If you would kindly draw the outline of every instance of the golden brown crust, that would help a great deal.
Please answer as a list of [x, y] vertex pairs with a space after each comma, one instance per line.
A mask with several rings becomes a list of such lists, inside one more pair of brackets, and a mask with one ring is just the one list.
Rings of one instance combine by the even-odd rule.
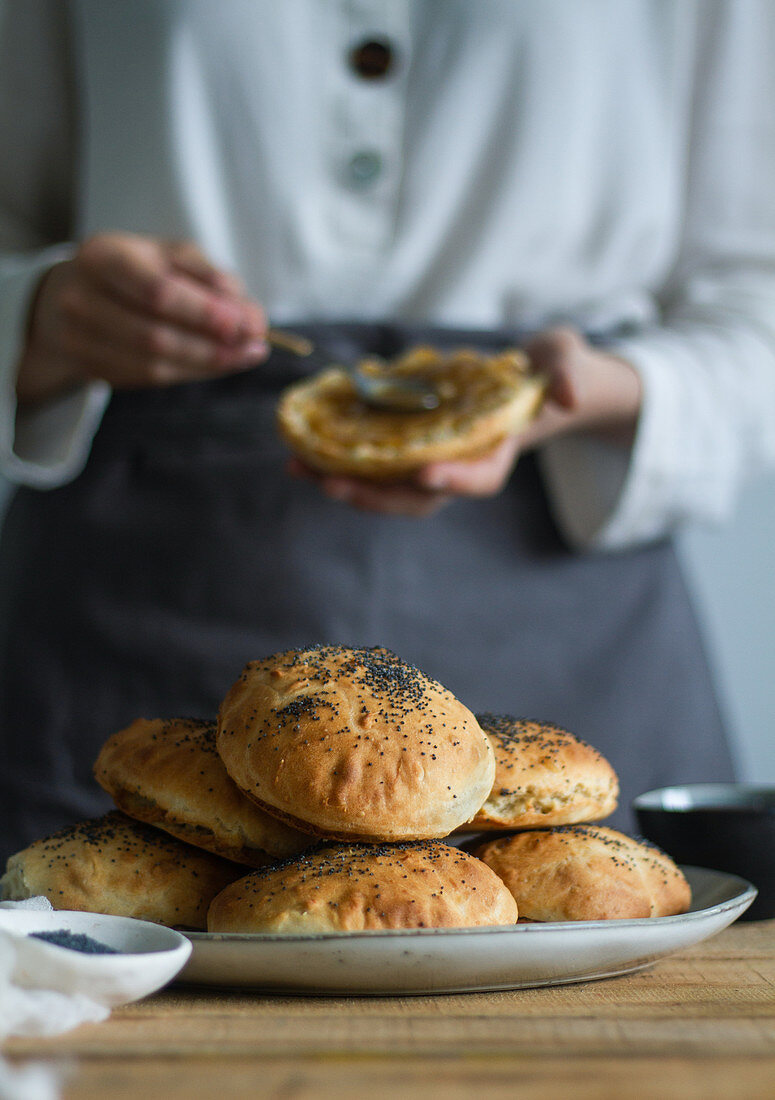
[[437, 841], [385, 845], [325, 845], [291, 861], [254, 872], [217, 895], [210, 908], [207, 927], [210, 932], [299, 934], [409, 928], [453, 928], [516, 923], [518, 907], [501, 881], [484, 864], [456, 848]]
[[373, 409], [359, 399], [349, 375], [335, 367], [291, 386], [282, 394], [276, 415], [280, 433], [302, 459], [318, 470], [378, 480], [398, 480], [430, 462], [477, 457], [492, 451], [505, 437], [522, 429], [537, 412], [543, 398], [543, 383], [530, 373], [528, 361], [521, 351], [511, 349], [489, 356], [467, 348], [444, 354], [426, 346], [412, 349], [390, 365], [390, 373], [432, 380], [441, 395], [441, 405], [435, 410], [406, 413]]
[[217, 748], [231, 777], [248, 796], [299, 827], [322, 836], [367, 841], [421, 839], [445, 836], [477, 812], [492, 785], [494, 762], [491, 746], [472, 713], [441, 685], [384, 648], [315, 647], [293, 650], [249, 663], [226, 696], [219, 710]]
[[466, 831], [526, 828], [602, 820], [615, 811], [618, 799], [618, 779], [610, 763], [595, 749], [560, 727], [549, 723], [486, 713], [477, 715], [478, 721], [489, 737], [495, 754], [496, 772], [492, 790], [483, 806]]
[[691, 892], [685, 877], [670, 857], [650, 843], [634, 839], [604, 826], [568, 825], [543, 830], [527, 831], [487, 842], [474, 849], [474, 854], [491, 868], [503, 881], [517, 901], [521, 918], [536, 921], [567, 921], [657, 917], [686, 912], [691, 902]]
[[179, 841], [169, 835], [114, 811], [100, 818], [85, 821], [36, 842], [10, 858], [0, 885], [0, 895], [6, 901], [41, 895], [47, 897], [55, 909], [77, 910], [132, 917], [175, 927], [205, 930], [207, 909], [213, 897], [246, 871], [241, 866]]
[[179, 718], [146, 720], [140, 719], [110, 737], [101, 750], [93, 771], [98, 782], [112, 796], [117, 806], [130, 816], [164, 830], [182, 840], [235, 861], [255, 867], [300, 852], [310, 845], [310, 838], [263, 812], [244, 796], [229, 777], [216, 750], [216, 724], [194, 719]]

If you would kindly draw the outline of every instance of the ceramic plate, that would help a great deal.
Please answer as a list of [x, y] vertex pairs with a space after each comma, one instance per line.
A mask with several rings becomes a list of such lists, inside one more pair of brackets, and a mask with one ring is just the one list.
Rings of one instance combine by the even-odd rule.
[[[181, 969], [191, 953], [191, 944], [181, 933], [151, 922], [123, 917], [76, 911], [43, 911], [28, 909], [0, 909], [0, 930], [14, 937], [16, 951], [14, 979], [20, 986], [49, 989], [68, 994], [83, 994], [111, 1007], [139, 999], [167, 984]], [[31, 932], [62, 930], [77, 934], [84, 934], [116, 950], [118, 954], [87, 954], [29, 936]]]
[[271, 992], [342, 995], [424, 994], [515, 989], [592, 980], [640, 969], [663, 957], [710, 937], [732, 923], [754, 900], [756, 889], [739, 877], [699, 868], [684, 868], [693, 892], [693, 909], [679, 916], [644, 919], [536, 924], [455, 930], [382, 931], [309, 935], [253, 935], [190, 933], [194, 951], [178, 980], [191, 984], [254, 988]]

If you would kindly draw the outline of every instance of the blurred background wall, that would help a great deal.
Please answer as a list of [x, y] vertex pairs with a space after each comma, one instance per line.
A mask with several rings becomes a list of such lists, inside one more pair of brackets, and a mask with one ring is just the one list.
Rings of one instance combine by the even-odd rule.
[[[775, 783], [775, 576], [775, 473], [751, 483], [742, 494], [734, 521], [720, 529], [691, 529], [680, 539], [680, 549], [705, 635], [709, 657], [719, 682], [722, 704], [732, 737], [741, 780]], [[4, 508], [10, 488], [0, 480], [0, 516]]]
[[775, 782], [775, 568], [775, 473], [751, 483], [741, 496], [733, 523], [718, 530], [694, 529], [686, 533], [680, 544], [689, 582], [705, 632], [710, 658], [716, 671], [729, 726], [732, 733], [741, 777], [752, 782]]

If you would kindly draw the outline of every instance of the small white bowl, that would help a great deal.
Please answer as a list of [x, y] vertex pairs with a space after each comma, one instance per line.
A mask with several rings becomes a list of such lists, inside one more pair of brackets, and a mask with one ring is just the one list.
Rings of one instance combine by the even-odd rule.
[[[75, 911], [44, 911], [0, 908], [0, 930], [13, 935], [16, 949], [16, 963], [12, 979], [20, 986], [53, 990], [68, 994], [80, 993], [110, 1007], [135, 1001], [159, 989], [171, 981], [187, 962], [192, 949], [191, 942], [179, 932], [154, 923], [130, 918]], [[75, 934], [85, 934], [120, 953], [90, 954], [64, 947], [30, 936], [34, 932], [49, 932], [62, 929]]]

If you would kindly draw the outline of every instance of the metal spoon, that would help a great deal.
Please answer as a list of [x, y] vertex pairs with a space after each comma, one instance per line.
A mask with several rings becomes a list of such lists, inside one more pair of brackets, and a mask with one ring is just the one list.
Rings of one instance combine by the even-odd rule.
[[[430, 382], [414, 378], [366, 373], [357, 365], [332, 364], [327, 360], [320, 366], [337, 366], [349, 375], [360, 398], [371, 407], [387, 411], [415, 412], [432, 410], [440, 405], [440, 397], [434, 386]], [[314, 354], [321, 360], [323, 353], [316, 351], [314, 343], [302, 335], [283, 330], [269, 329], [266, 337], [270, 345], [290, 352], [301, 357], [308, 358]], [[370, 360], [379, 362], [378, 356], [370, 356]]]

